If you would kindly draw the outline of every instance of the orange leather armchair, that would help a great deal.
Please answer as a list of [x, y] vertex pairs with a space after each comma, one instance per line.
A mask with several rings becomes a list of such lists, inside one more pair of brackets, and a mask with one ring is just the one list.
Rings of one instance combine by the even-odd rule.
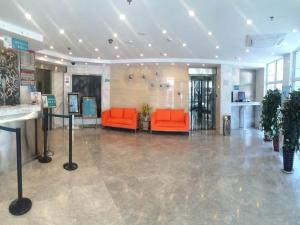
[[102, 118], [101, 116], [102, 122], [102, 126], [105, 127], [112, 127], [121, 128], [132, 129], [136, 131], [138, 126], [138, 115], [136, 109], [132, 108], [112, 108], [112, 109], [102, 112]]
[[157, 109], [156, 111], [152, 113], [151, 120], [151, 131], [158, 131], [177, 132], [189, 132], [189, 115], [182, 109]]

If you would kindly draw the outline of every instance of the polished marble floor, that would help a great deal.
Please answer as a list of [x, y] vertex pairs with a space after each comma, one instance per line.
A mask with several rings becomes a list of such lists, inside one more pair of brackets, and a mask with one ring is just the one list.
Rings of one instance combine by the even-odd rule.
[[52, 131], [50, 135], [50, 149], [55, 152], [52, 163], [42, 164], [35, 161], [26, 164], [23, 168], [24, 195], [33, 201], [33, 207], [29, 213], [20, 217], [11, 216], [8, 211], [9, 202], [16, 197], [16, 172], [13, 170], [0, 175], [0, 225], [94, 225], [194, 225], [295, 225], [300, 224], [300, 168], [299, 157], [295, 156], [295, 172], [291, 175], [281, 174], [282, 162], [281, 154], [272, 151], [271, 143], [263, 143], [262, 133], [256, 130], [234, 131], [231, 137], [225, 137], [211, 133], [194, 133], [189, 136], [183, 135], [135, 133], [116, 130], [88, 129], [74, 130], [74, 161], [79, 164], [79, 169], [72, 172], [66, 171], [61, 167], [67, 160], [68, 132], [63, 130]]

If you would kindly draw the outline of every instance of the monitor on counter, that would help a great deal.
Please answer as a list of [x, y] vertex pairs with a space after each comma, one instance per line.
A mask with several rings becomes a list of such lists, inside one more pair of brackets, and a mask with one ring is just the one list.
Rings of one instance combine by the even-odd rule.
[[238, 101], [240, 102], [244, 102], [246, 100], [245, 93], [246, 92], [238, 92]]

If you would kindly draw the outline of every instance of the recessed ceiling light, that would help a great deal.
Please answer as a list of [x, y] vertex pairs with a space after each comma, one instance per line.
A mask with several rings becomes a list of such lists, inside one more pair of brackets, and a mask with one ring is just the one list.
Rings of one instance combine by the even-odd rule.
[[115, 32], [113, 35], [114, 38], [117, 38], [118, 36], [117, 32], [116, 34]]
[[297, 33], [298, 31], [295, 27], [292, 31], [293, 33]]
[[254, 22], [250, 19], [247, 19], [246, 21], [247, 25], [252, 25], [253, 23]]
[[202, 64], [203, 67], [205, 67], [205, 64]]
[[59, 60], [62, 62], [65, 60], [63, 59]]
[[45, 55], [44, 54], [44, 58], [47, 58], [49, 56]]
[[25, 13], [25, 17], [27, 20], [31, 20], [32, 16], [31, 18], [31, 14], [27, 13]]
[[144, 66], [144, 64], [142, 63], [139, 65]]
[[212, 36], [212, 32], [210, 30], [208, 33], [209, 36]]
[[140, 56], [143, 57], [144, 56], [143, 53], [140, 53]]
[[114, 49], [117, 50], [118, 50], [119, 47], [118, 46], [114, 46]]
[[220, 57], [217, 55], [214, 57], [217, 59]]
[[150, 43], [149, 42], [148, 47], [152, 47], [152, 44]]
[[100, 50], [97, 48], [93, 49], [97, 52]]
[[190, 66], [190, 64], [187, 64], [185, 65]]
[[163, 56], [167, 57], [165, 56], [169, 55], [167, 53], [163, 53]]
[[168, 33], [167, 32], [167, 30], [163, 29], [162, 32], [164, 34]]
[[155, 63], [156, 66], [159, 66], [159, 63]]
[[185, 43], [183, 43], [182, 46], [185, 47], [188, 45]]
[[84, 41], [81, 39], [79, 39], [78, 42], [81, 43]]
[[131, 65], [130, 64], [126, 64], [127, 67]]
[[245, 52], [248, 53], [251, 51], [248, 49], [246, 49]]
[[86, 63], [85, 61], [85, 65], [88, 65], [87, 61]]
[[51, 44], [50, 49], [54, 49], [54, 45], [53, 47]]
[[120, 14], [119, 18], [121, 19], [119, 20], [125, 20], [126, 19], [126, 15], [124, 14]]
[[221, 47], [218, 45], [217, 44], [216, 49], [219, 49]]
[[60, 34], [64, 34], [64, 30], [62, 29], [60, 29], [59, 32]]
[[72, 55], [72, 52], [69, 52], [69, 55]]
[[116, 55], [116, 58], [120, 58], [120, 55]]
[[189, 16], [194, 17], [195, 16], [195, 12], [193, 10], [189, 10]]
[[100, 56], [96, 58], [99, 60], [102, 58]]

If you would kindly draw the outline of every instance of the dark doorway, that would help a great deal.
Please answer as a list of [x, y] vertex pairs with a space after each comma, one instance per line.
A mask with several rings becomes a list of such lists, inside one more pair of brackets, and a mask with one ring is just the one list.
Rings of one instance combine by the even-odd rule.
[[215, 75], [207, 74], [208, 75], [203, 75], [191, 76], [190, 81], [190, 110], [191, 126], [191, 130], [210, 130], [215, 129]]
[[52, 90], [51, 79], [51, 72], [50, 70], [40, 69], [36, 69], [35, 80], [36, 78], [36, 87], [38, 92], [41, 92], [41, 94], [51, 94]]
[[82, 115], [82, 97], [94, 97], [96, 98], [97, 110], [97, 117], [101, 118], [101, 76], [91, 75], [72, 75], [72, 92], [81, 94], [80, 95], [80, 112]]

